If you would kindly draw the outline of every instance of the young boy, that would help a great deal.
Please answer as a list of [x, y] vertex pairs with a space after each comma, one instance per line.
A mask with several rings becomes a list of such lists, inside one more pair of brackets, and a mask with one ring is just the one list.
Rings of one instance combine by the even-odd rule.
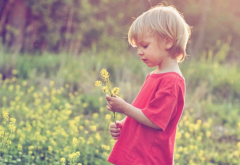
[[127, 117], [116, 124], [112, 123], [110, 126], [110, 132], [114, 140], [118, 139], [109, 157], [108, 161], [117, 165], [173, 165], [173, 160], [175, 137], [178, 123], [182, 113], [184, 105], [185, 89], [185, 82], [177, 62], [183, 61], [186, 55], [186, 47], [190, 33], [190, 28], [176, 9], [170, 6], [156, 6], [141, 15], [134, 21], [129, 30], [128, 35], [129, 44], [138, 48], [138, 54], [143, 62], [149, 67], [157, 67], [157, 69], [148, 75], [140, 91], [132, 104], [129, 104], [119, 97], [114, 97], [106, 96], [108, 110], [125, 114]]

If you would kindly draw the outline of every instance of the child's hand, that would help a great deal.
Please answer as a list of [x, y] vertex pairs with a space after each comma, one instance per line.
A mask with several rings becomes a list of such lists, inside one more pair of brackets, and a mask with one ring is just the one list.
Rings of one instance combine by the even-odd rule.
[[111, 97], [108, 95], [106, 96], [107, 102], [107, 109], [111, 111], [121, 113], [125, 113], [127, 103], [121, 98], [117, 96], [115, 97]]
[[118, 121], [115, 122], [117, 123], [112, 123], [110, 126], [110, 133], [113, 139], [116, 140], [117, 140], [121, 132], [122, 126], [122, 124]]

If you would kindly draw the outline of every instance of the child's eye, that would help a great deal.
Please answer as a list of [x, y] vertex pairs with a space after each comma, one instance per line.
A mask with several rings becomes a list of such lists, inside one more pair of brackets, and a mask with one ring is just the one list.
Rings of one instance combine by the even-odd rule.
[[147, 48], [149, 46], [147, 45], [143, 45], [143, 48]]

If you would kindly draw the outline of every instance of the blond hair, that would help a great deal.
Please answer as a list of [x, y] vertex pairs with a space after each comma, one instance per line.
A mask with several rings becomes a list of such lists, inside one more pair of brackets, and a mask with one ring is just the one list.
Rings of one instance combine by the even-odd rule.
[[160, 5], [155, 7], [154, 7], [145, 12], [136, 19], [135, 20], [130, 27], [128, 34], [128, 41], [133, 47], [137, 46], [137, 41], [142, 39], [143, 35], [157, 34], [157, 36], [164, 37], [169, 37], [173, 42], [173, 46], [169, 49], [170, 55], [174, 58], [178, 58], [179, 62], [183, 61], [186, 55], [186, 49], [187, 43], [191, 33], [189, 25], [186, 23], [183, 17], [174, 7], [170, 6], [164, 6]]

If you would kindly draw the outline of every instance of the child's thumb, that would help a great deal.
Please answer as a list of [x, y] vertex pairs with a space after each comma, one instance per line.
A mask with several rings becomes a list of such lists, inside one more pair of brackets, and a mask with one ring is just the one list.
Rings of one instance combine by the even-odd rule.
[[116, 121], [115, 123], [117, 127], [118, 128], [122, 128], [122, 123], [120, 121]]
[[111, 97], [108, 95], [106, 95], [106, 100], [109, 101], [111, 100]]

